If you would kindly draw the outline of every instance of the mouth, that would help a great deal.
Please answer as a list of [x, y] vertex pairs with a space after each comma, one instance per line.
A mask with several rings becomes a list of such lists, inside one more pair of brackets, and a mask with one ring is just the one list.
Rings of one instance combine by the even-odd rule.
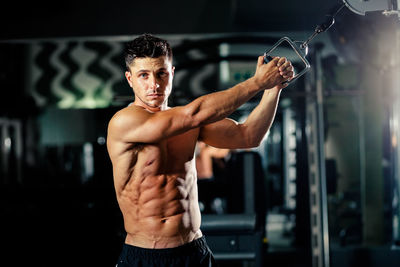
[[152, 98], [156, 98], [161, 97], [164, 95], [162, 94], [148, 94], [148, 97]]

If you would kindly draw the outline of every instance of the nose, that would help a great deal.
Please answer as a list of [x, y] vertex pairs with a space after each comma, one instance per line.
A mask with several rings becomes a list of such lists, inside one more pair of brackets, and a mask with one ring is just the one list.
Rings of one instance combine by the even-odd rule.
[[153, 90], [157, 90], [160, 86], [160, 85], [157, 79], [154, 75], [151, 75], [150, 80], [149, 78], [150, 88]]

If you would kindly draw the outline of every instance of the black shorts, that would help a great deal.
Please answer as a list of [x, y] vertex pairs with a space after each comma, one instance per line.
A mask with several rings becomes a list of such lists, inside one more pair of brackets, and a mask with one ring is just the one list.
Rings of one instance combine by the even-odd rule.
[[212, 253], [207, 244], [204, 236], [191, 242], [175, 248], [155, 249], [142, 248], [126, 244], [124, 244], [116, 267], [157, 267], [161, 266], [192, 267], [212, 267], [217, 266]]

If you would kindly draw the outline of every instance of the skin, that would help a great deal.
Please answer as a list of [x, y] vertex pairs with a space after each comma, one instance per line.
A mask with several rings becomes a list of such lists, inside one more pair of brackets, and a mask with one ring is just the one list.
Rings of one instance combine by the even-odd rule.
[[209, 146], [203, 142], [202, 143], [201, 141], [197, 143], [197, 148], [198, 152], [196, 154], [196, 166], [198, 179], [205, 179], [212, 178], [213, 174], [213, 158], [224, 158], [229, 154], [229, 150], [227, 149], [220, 149], [213, 147]]
[[[163, 56], [158, 58], [135, 58], [125, 76], [135, 95], [135, 100], [133, 104], [117, 112], [110, 121], [108, 126], [107, 147], [113, 167], [116, 196], [123, 215], [125, 228], [127, 234], [125, 243], [144, 248], [167, 248], [176, 247], [192, 241], [202, 236], [200, 229], [201, 219], [197, 191], [197, 178], [194, 154], [197, 141], [201, 141], [214, 147], [228, 149], [257, 147], [273, 122], [281, 90], [284, 86], [281, 82], [293, 78], [293, 67], [285, 58], [276, 58], [267, 64], [263, 64], [263, 57], [259, 57], [255, 76], [229, 89], [202, 96], [184, 106], [168, 108], [167, 99], [171, 92], [174, 69], [170, 59]], [[265, 91], [259, 104], [251, 113], [242, 125], [226, 117], [260, 91]]]

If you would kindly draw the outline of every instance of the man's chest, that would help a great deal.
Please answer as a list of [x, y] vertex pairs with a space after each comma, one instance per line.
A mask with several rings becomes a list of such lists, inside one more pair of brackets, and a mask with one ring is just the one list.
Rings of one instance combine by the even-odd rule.
[[183, 134], [172, 137], [155, 144], [143, 144], [141, 149], [137, 155], [137, 161], [135, 165], [138, 170], [149, 172], [154, 174], [167, 173], [184, 170], [186, 163], [193, 160], [194, 156], [194, 151], [197, 143], [198, 131], [190, 131]]
[[163, 147], [163, 149], [169, 161], [170, 160], [186, 162], [192, 160], [193, 158], [198, 136], [198, 131], [193, 130], [183, 134], [172, 137], [167, 140], [166, 141]]

